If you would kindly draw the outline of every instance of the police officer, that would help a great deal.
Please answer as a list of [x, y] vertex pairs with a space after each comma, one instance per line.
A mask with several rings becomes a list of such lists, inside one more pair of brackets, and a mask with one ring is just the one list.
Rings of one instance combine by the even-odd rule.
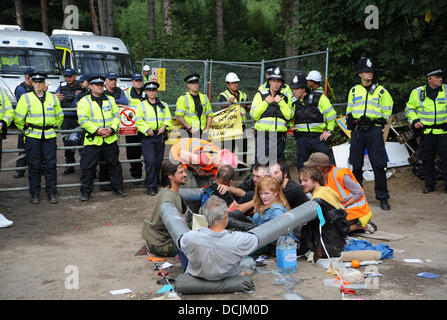
[[406, 115], [411, 124], [414, 129], [422, 131], [422, 137], [418, 152], [418, 157], [422, 162], [423, 173], [425, 182], [425, 187], [422, 192], [426, 194], [434, 191], [436, 181], [434, 165], [434, 161], [437, 152], [441, 160], [442, 173], [444, 180], [444, 191], [447, 192], [447, 94], [447, 85], [443, 84], [442, 69], [438, 67], [429, 70], [426, 75], [428, 84], [412, 90], [406, 108]]
[[[145, 94], [143, 90], [143, 76], [139, 73], [134, 73], [132, 76], [132, 87], [124, 91], [127, 98], [129, 102], [129, 105], [135, 108], [145, 99]], [[141, 146], [130, 146], [126, 147], [126, 151], [127, 159], [140, 159], [142, 154]], [[142, 162], [130, 162], [130, 172], [132, 177], [139, 180], [142, 176]], [[141, 143], [141, 136], [142, 135], [138, 134], [133, 136], [129, 135], [125, 136], [126, 143]], [[134, 184], [140, 184], [138, 182]]]
[[[76, 95], [80, 93], [81, 88], [80, 84], [76, 80], [76, 72], [73, 68], [68, 68], [63, 71], [64, 78], [65, 76], [65, 81], [61, 82], [55, 93], [59, 100], [61, 105], [62, 109], [72, 108], [72, 104], [75, 99]], [[68, 111], [64, 110], [64, 121], [62, 125], [61, 129], [66, 130], [70, 130], [74, 129], [78, 127], [77, 115], [76, 111]], [[65, 152], [65, 163], [70, 164], [75, 163], [75, 150], [66, 149]], [[71, 174], [75, 172], [74, 166], [69, 166], [63, 171], [63, 175]], [[67, 146], [67, 141], [68, 133], [63, 138], [64, 145]]]
[[308, 86], [311, 91], [318, 92], [322, 94], [324, 94], [324, 89], [321, 87], [322, 77], [319, 71], [315, 70], [311, 70], [306, 77], [307, 82]]
[[93, 181], [95, 174], [96, 167], [101, 155], [106, 163], [112, 186], [112, 188], [116, 194], [123, 197], [128, 195], [123, 190], [123, 180], [122, 169], [119, 160], [119, 150], [117, 142], [118, 138], [117, 132], [121, 121], [118, 108], [113, 97], [104, 94], [104, 77], [99, 75], [92, 75], [89, 82], [91, 93], [82, 98], [78, 103], [77, 112], [80, 125], [85, 130], [84, 147], [81, 156], [80, 164], [81, 170], [81, 201], [88, 201], [93, 190]]
[[202, 139], [207, 139], [210, 126], [212, 121], [213, 113], [210, 102], [205, 94], [199, 92], [199, 81], [200, 75], [196, 73], [192, 73], [185, 77], [184, 80], [188, 88], [188, 91], [177, 99], [175, 115], [178, 122], [179, 121], [186, 130], [189, 137], [198, 137], [203, 135]]
[[105, 85], [105, 89], [104, 93], [113, 97], [115, 101], [118, 106], [123, 105], [128, 105], [129, 102], [123, 90], [117, 86], [117, 74], [114, 72], [108, 72], [106, 75], [104, 85]]
[[[281, 160], [285, 161], [285, 156], [284, 152], [285, 148], [287, 127], [287, 123], [292, 117], [291, 99], [280, 91], [284, 84], [284, 77], [281, 69], [277, 66], [269, 77], [268, 82], [268, 90], [263, 90], [256, 93], [253, 99], [250, 115], [255, 122], [254, 126], [256, 138], [256, 143], [255, 164], [266, 164], [271, 161], [277, 161]], [[276, 159], [272, 153], [271, 152], [276, 153]]]
[[[219, 102], [224, 102], [239, 103], [237, 102], [247, 101], [247, 94], [239, 89], [239, 84], [240, 80], [235, 72], [231, 72], [226, 75], [225, 79], [227, 90], [219, 94], [218, 99]], [[249, 105], [245, 104], [240, 104], [241, 116], [242, 122], [247, 121], [247, 113], [249, 110]], [[247, 163], [247, 139], [243, 137], [242, 142], [243, 162]], [[231, 151], [234, 152], [235, 147], [236, 143], [235, 140], [232, 140], [232, 146]], [[242, 123], [242, 128], [245, 132], [245, 125], [246, 124]], [[229, 107], [231, 105], [224, 105], [223, 108]], [[234, 104], [232, 105], [238, 105]], [[242, 173], [242, 171], [239, 172]]]
[[144, 65], [143, 69], [142, 70], [142, 75], [144, 84], [151, 81], [150, 76], [150, 71], [151, 69], [149, 65]]
[[[18, 85], [15, 89], [15, 93], [16, 101], [18, 102], [22, 94], [33, 91], [33, 88], [30, 75], [36, 71], [32, 68], [27, 68], [24, 73], [24, 81]], [[26, 152], [20, 152], [18, 156], [24, 156], [16, 161], [16, 167], [26, 167], [27, 163]], [[24, 136], [21, 132], [18, 137], [17, 144], [17, 149], [24, 149]], [[14, 178], [19, 178], [24, 177], [25, 170], [17, 170], [15, 174]]]
[[14, 114], [14, 110], [10, 101], [6, 93], [3, 89], [0, 89], [0, 167], [1, 169], [2, 151], [2, 139], [6, 139], [7, 133], [7, 128], [11, 123], [13, 120]]
[[307, 85], [307, 78], [303, 75], [296, 75], [291, 86], [294, 96], [296, 99], [291, 106], [294, 111], [294, 134], [297, 144], [297, 166], [298, 170], [302, 168], [309, 157], [314, 152], [321, 152], [331, 157], [329, 148], [327, 144], [327, 139], [331, 136], [335, 126], [336, 112], [329, 100], [323, 93], [316, 91], [311, 91]]
[[45, 91], [45, 84], [46, 74], [38, 72], [34, 72], [31, 76], [33, 91], [23, 94], [17, 104], [15, 111], [14, 120], [18, 129], [22, 131], [25, 136], [25, 149], [27, 154], [28, 164], [29, 191], [31, 195], [31, 202], [37, 205], [40, 201], [39, 195], [41, 188], [41, 163], [42, 165], [45, 178], [46, 188], [50, 203], [57, 203], [57, 176], [56, 163], [57, 165], [56, 152], [57, 148], [56, 141], [56, 129], [62, 125], [64, 117], [59, 101], [55, 94]]
[[144, 159], [146, 176], [145, 181], [145, 186], [149, 195], [154, 196], [158, 191], [159, 178], [165, 147], [165, 143], [168, 133], [172, 126], [171, 114], [167, 103], [159, 100], [157, 96], [159, 82], [148, 82], [143, 86], [147, 97], [137, 106], [136, 113], [136, 125], [139, 131], [143, 136], [141, 140], [141, 147]]
[[76, 108], [79, 101], [79, 100], [85, 96], [90, 93], [89, 82], [90, 75], [88, 74], [82, 74], [77, 81], [79, 84], [81, 88], [79, 92], [76, 96], [72, 103], [71, 108]]
[[358, 84], [349, 90], [348, 103], [346, 111], [347, 117], [347, 126], [349, 130], [353, 130], [351, 133], [351, 142], [349, 160], [353, 167], [353, 172], [358, 182], [362, 185], [363, 177], [362, 167], [366, 148], [373, 169], [375, 180], [375, 193], [376, 199], [380, 200], [380, 205], [382, 210], [390, 210], [390, 206], [388, 202], [389, 196], [386, 177], [387, 158], [383, 136], [382, 129], [389, 119], [391, 115], [393, 106], [393, 99], [387, 90], [381, 85], [373, 81], [373, 68], [371, 60], [363, 56], [358, 63], [357, 72], [362, 84]]
[[[262, 91], [270, 89], [269, 88], [269, 83], [268, 79], [274, 72], [278, 67], [276, 66], [267, 66], [265, 70], [265, 73], [266, 81], [258, 87], [258, 91]], [[284, 82], [280, 89], [280, 92], [288, 97], [288, 99], [292, 99], [293, 93], [292, 95], [292, 90], [288, 84]]]

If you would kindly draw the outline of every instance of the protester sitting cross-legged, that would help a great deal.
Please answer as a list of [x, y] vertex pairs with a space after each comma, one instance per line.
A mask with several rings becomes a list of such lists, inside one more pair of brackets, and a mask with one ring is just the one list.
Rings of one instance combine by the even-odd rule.
[[326, 154], [318, 152], [312, 154], [307, 162], [304, 163], [305, 166], [314, 166], [320, 170], [323, 174], [325, 179], [325, 185], [331, 188], [338, 193], [342, 204], [345, 210], [348, 214], [346, 218], [351, 224], [350, 228], [351, 232], [359, 230], [360, 231], [365, 231], [368, 233], [374, 233], [377, 229], [376, 225], [371, 222], [372, 213], [366, 198], [366, 196], [362, 187], [357, 181], [351, 170], [348, 168], [338, 168], [329, 163], [329, 158]]
[[[325, 250], [332, 256], [339, 256], [343, 250], [346, 241], [346, 237], [349, 231], [349, 223], [346, 219], [347, 214], [343, 209], [338, 193], [329, 187], [325, 185], [324, 176], [322, 172], [315, 167], [304, 166], [299, 173], [301, 182], [304, 192], [312, 194], [312, 199], [318, 202], [322, 210], [324, 221], [320, 220], [320, 216], [304, 225], [301, 230], [300, 239], [300, 252], [305, 253], [307, 249], [314, 251], [314, 263], [321, 257], [325, 256]], [[320, 239], [324, 239], [324, 249], [320, 240]], [[323, 228], [319, 225], [324, 222]]]
[[231, 232], [225, 229], [228, 221], [228, 210], [227, 205], [224, 200], [213, 194], [203, 206], [202, 211], [208, 223], [208, 228], [203, 228], [189, 231], [182, 236], [179, 241], [181, 251], [186, 255], [188, 262], [186, 273], [199, 278], [212, 281], [220, 280], [239, 275], [240, 271], [240, 263], [243, 258], [255, 250], [258, 244], [258, 238], [253, 234], [242, 232]]
[[144, 220], [142, 236], [146, 241], [147, 248], [149, 252], [155, 255], [165, 257], [173, 257], [178, 253], [183, 269], [186, 269], [187, 261], [182, 252], [178, 250], [161, 218], [159, 211], [162, 204], [166, 202], [170, 202], [173, 203], [179, 212], [184, 213], [186, 210], [179, 193], [180, 186], [186, 184], [186, 175], [184, 167], [180, 163], [175, 164], [169, 161], [162, 164], [161, 173], [161, 182], [162, 188], [159, 193], [159, 197], [151, 216]]

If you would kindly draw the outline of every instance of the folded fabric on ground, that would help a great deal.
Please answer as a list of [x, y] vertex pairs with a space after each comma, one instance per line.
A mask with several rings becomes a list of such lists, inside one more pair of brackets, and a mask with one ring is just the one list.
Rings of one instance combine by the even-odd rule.
[[379, 259], [389, 259], [393, 258], [394, 250], [390, 248], [388, 244], [384, 244], [382, 243], [375, 246], [366, 240], [351, 239], [347, 242], [349, 243], [344, 247], [344, 251], [365, 250], [376, 250], [381, 252], [381, 258]]

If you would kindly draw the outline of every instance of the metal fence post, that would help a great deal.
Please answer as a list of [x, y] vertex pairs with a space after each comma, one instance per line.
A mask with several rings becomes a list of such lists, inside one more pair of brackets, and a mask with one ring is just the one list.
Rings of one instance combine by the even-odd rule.
[[262, 59], [261, 64], [260, 80], [260, 84], [263, 84], [264, 83], [264, 79], [265, 61], [266, 60]]
[[204, 94], [206, 95], [208, 94], [207, 81], [208, 65], [208, 59], [204, 61], [204, 80], [203, 85], [204, 89], [202, 90], [204, 90]]

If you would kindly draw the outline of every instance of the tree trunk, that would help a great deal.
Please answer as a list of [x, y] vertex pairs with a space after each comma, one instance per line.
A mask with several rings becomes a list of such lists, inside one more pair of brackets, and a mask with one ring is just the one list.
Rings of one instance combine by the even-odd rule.
[[14, 0], [15, 7], [16, 13], [16, 21], [18, 26], [22, 29], [24, 29], [23, 13], [22, 6], [22, 1], [20, 0]]
[[217, 37], [217, 50], [219, 51], [222, 49], [223, 45], [224, 24], [223, 23], [223, 9], [222, 0], [216, 0], [216, 17]]
[[42, 31], [46, 34], [48, 35], [49, 34], [48, 21], [48, 5], [47, 0], [42, 0], [40, 1], [41, 5], [41, 9], [42, 23]]
[[98, 0], [98, 9], [99, 13], [100, 25], [101, 35], [103, 36], [107, 36], [107, 0]]
[[155, 25], [155, 0], [149, 0], [147, 1], [148, 11], [148, 35], [149, 39], [152, 39], [153, 37], [153, 33], [152, 29]]
[[114, 35], [114, 7], [113, 0], [107, 0], [107, 34], [109, 37], [113, 37]]
[[[285, 50], [286, 56], [298, 56], [297, 37], [294, 35], [289, 33], [289, 30], [296, 30], [299, 24], [299, 16], [298, 12], [299, 0], [283, 0], [282, 2], [285, 25], [286, 26], [285, 33], [286, 40], [285, 45]], [[289, 82], [295, 73], [298, 68], [298, 59], [290, 59], [285, 62], [285, 69], [289, 70], [293, 70], [293, 72], [286, 72], [286, 81]]]
[[167, 33], [171, 33], [172, 31], [172, 21], [170, 17], [170, 14], [171, 4], [170, 0], [162, 0], [162, 18], [163, 26], [164, 28]]
[[93, 31], [96, 34], [94, 35], [99, 35], [98, 23], [97, 22], [95, 10], [94, 4], [94, 0], [89, 0], [89, 7], [91, 16]]

